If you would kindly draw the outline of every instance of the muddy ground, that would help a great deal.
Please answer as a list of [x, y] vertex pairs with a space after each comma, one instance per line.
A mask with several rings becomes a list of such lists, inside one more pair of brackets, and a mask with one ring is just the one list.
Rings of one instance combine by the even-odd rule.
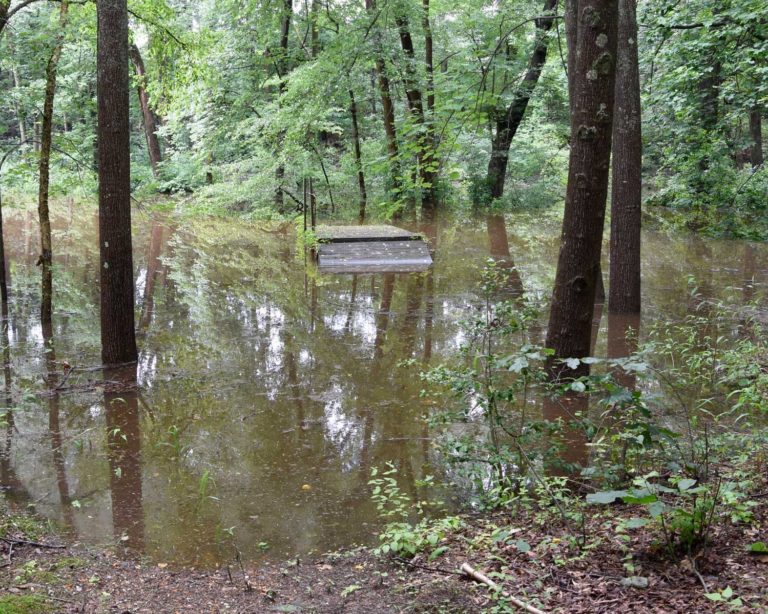
[[[363, 548], [301, 560], [255, 567], [235, 561], [216, 570], [191, 570], [124, 557], [118, 549], [86, 547], [37, 528], [33, 522], [5, 515], [0, 552], [0, 614], [47, 612], [76, 613], [275, 612], [344, 613], [523, 611], [458, 571], [464, 561], [493, 578], [509, 594], [546, 612], [592, 613], [609, 612], [717, 612], [740, 611], [768, 612], [768, 555], [749, 553], [751, 543], [768, 540], [766, 497], [757, 497], [756, 521], [749, 525], [725, 523], [712, 530], [707, 548], [691, 557], [682, 552], [671, 556], [655, 532], [646, 529], [617, 531], [618, 524], [638, 510], [621, 507], [595, 507], [583, 530], [588, 548], [581, 551], [574, 545], [573, 530], [558, 522], [543, 523], [541, 512], [497, 513], [481, 517], [465, 516], [463, 527], [441, 543], [449, 549], [431, 562], [424, 553], [409, 561], [377, 557]], [[704, 594], [725, 591], [723, 601], [713, 601]]]

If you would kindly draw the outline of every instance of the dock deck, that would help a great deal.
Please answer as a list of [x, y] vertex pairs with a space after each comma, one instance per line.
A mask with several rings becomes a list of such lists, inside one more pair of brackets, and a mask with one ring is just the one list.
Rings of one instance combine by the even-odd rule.
[[315, 231], [319, 244], [317, 252], [318, 265], [322, 272], [335, 273], [417, 272], [425, 270], [432, 265], [432, 259], [427, 244], [419, 234], [398, 227], [385, 225], [372, 225], [368, 226], [322, 226]]

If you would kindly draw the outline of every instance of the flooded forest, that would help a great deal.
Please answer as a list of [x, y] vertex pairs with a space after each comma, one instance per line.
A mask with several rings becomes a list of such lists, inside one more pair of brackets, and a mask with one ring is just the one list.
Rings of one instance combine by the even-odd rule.
[[768, 10], [760, 0], [0, 0], [0, 351], [0, 613], [195, 612], [686, 612], [768, 612], [768, 186], [762, 128], [768, 105]]

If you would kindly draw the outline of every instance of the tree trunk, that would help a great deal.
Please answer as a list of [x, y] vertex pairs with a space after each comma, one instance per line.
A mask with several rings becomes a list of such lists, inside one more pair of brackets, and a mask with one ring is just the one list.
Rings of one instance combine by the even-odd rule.
[[423, 103], [422, 93], [417, 83], [417, 77], [415, 73], [415, 52], [408, 21], [404, 16], [396, 18], [401, 46], [406, 57], [404, 80], [408, 108], [413, 120], [416, 134], [418, 174], [421, 189], [422, 211], [429, 213], [435, 210], [437, 206], [435, 183], [437, 174], [436, 169], [437, 161], [433, 145], [431, 131], [426, 124]]
[[358, 119], [358, 112], [355, 98], [353, 90], [349, 89], [353, 144], [357, 173], [359, 192], [359, 220], [360, 224], [364, 223], [366, 212], [367, 199], [365, 179], [362, 162], [360, 137]]
[[578, 21], [575, 27], [570, 23], [569, 34], [576, 30], [576, 42], [568, 45], [577, 52], [572, 76], [571, 147], [565, 210], [560, 250], [552, 301], [546, 346], [554, 350], [554, 355], [548, 362], [549, 375], [554, 381], [589, 374], [588, 365], [580, 365], [578, 369], [571, 370], [559, 360], [571, 357], [580, 359], [589, 355], [592, 322], [600, 261], [610, 158], [615, 75], [615, 58], [617, 42], [617, 3], [612, 0], [591, 0], [589, 4], [580, 2], [576, 11]]
[[434, 78], [433, 38], [432, 34], [430, 18], [430, 0], [423, 0], [423, 26], [425, 41], [425, 68], [427, 80], [427, 110], [430, 115], [429, 121], [433, 119], [435, 103]]
[[7, 23], [8, 19], [8, 12], [10, 4], [10, 0], [0, 0], [0, 33], [1, 35]]
[[[382, 46], [380, 34], [376, 30], [374, 34], [375, 58], [375, 72], [381, 97], [382, 115], [386, 139], [388, 156], [390, 163], [390, 188], [399, 195], [401, 187], [397, 138], [395, 122], [394, 107], [392, 101], [389, 79], [387, 75], [386, 66], [382, 53]], [[376, 10], [376, 0], [366, 0], [366, 9], [370, 15]]]
[[131, 44], [129, 51], [129, 55], [134, 67], [138, 82], [137, 87], [138, 97], [142, 114], [143, 123], [147, 144], [151, 169], [154, 177], [157, 178], [158, 174], [158, 166], [162, 160], [162, 155], [159, 142], [157, 135], [157, 124], [155, 116], [149, 104], [149, 98], [144, 86], [146, 77], [145, 67], [139, 49], [135, 44]]
[[615, 94], [615, 109], [613, 129], [613, 148], [611, 214], [609, 303], [609, 313], [639, 313], [641, 306], [641, 187], [642, 149], [641, 126], [640, 89], [637, 40], [636, 0], [619, 0], [619, 21]]
[[64, 32], [66, 25], [69, 5], [68, 0], [62, 0], [60, 7], [59, 22], [60, 30], [55, 42], [53, 50], [46, 66], [46, 84], [40, 138], [38, 211], [40, 230], [41, 251], [38, 263], [41, 267], [42, 279], [41, 306], [41, 320], [44, 327], [52, 322], [52, 243], [49, 207], [50, 163], [51, 153], [54, 103], [57, 80], [57, 68], [61, 56], [64, 40]]
[[97, 7], [98, 33], [97, 62], [99, 215], [100, 247], [101, 327], [102, 360], [106, 366], [137, 361], [134, 319], [134, 290], [131, 223], [128, 46], [128, 23], [127, 0], [99, 0]]
[[[487, 173], [487, 182], [490, 189], [491, 198], [496, 199], [503, 196], [510, 145], [522, 121], [529, 102], [540, 76], [547, 57], [548, 42], [547, 34], [554, 23], [554, 18], [549, 16], [536, 19], [536, 41], [530, 57], [527, 70], [518, 86], [512, 101], [507, 109], [500, 112], [495, 118], [495, 132], [492, 136], [492, 150]], [[543, 9], [543, 14], [548, 15], [554, 12], [559, 0], [546, 0]]]
[[[281, 97], [285, 90], [284, 76], [287, 71], [287, 60], [289, 36], [291, 21], [293, 13], [293, 9], [292, 0], [284, 0], [283, 5], [283, 14], [281, 20], [279, 49], [280, 47], [280, 55], [277, 62], [277, 66], [278, 76], [280, 80], [278, 97]], [[275, 191], [275, 203], [279, 211], [283, 212], [284, 200], [282, 186], [285, 175], [285, 166], [280, 162], [275, 172], [276, 181], [278, 185]], [[281, 145], [284, 139], [284, 134], [282, 131], [278, 138]]]
[[750, 156], [752, 167], [756, 169], [761, 166], [764, 162], [762, 147], [762, 125], [761, 108], [756, 106], [750, 111], [750, 132], [752, 140], [752, 145], [750, 149]]
[[[19, 103], [15, 99], [14, 104], [14, 109], [17, 116], [18, 129], [19, 133], [19, 143], [21, 144], [25, 143], [27, 139], [26, 130], [26, 120], [25, 115]], [[11, 72], [13, 80], [14, 89], [18, 91], [20, 88], [20, 81], [17, 68], [14, 63], [11, 68]], [[9, 45], [10, 47], [10, 40]]]

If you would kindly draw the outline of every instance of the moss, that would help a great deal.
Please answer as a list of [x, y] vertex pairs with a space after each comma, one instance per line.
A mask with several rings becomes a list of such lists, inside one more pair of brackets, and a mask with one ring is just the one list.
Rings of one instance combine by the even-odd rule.
[[50, 612], [50, 603], [46, 598], [40, 595], [6, 595], [0, 597], [0, 614], [33, 614]]

